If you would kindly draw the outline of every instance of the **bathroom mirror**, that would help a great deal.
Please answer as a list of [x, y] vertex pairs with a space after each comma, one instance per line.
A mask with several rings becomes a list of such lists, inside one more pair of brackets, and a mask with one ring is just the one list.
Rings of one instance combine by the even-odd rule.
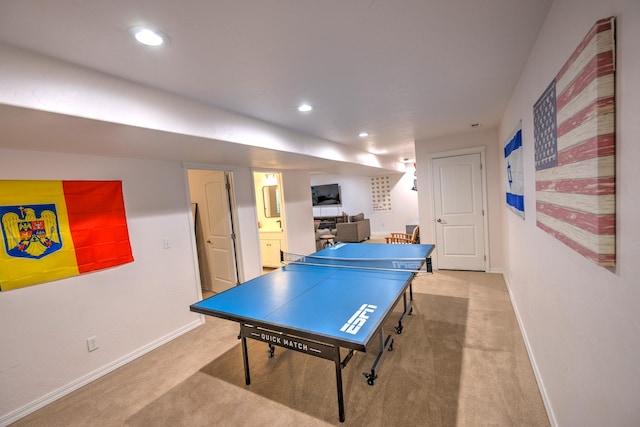
[[276, 185], [272, 185], [268, 186], [264, 186], [262, 190], [263, 190], [263, 197], [265, 217], [269, 218], [273, 218], [280, 217], [280, 202], [278, 186]]

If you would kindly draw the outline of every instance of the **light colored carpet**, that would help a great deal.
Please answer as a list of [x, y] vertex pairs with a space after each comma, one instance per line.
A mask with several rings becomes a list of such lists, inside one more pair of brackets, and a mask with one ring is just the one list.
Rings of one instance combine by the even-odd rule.
[[385, 358], [374, 386], [368, 386], [362, 372], [370, 370], [376, 352], [357, 353], [343, 371], [346, 419], [342, 425], [338, 420], [334, 368], [332, 362], [279, 348], [273, 358], [267, 358], [266, 344], [250, 341], [251, 385], [245, 386], [237, 323], [207, 317], [206, 324], [17, 422], [16, 426], [330, 426], [549, 426], [548, 421], [502, 277], [498, 275], [473, 272], [438, 271], [432, 275], [419, 275], [414, 282], [414, 314], [405, 318], [403, 334], [394, 334], [394, 349]]

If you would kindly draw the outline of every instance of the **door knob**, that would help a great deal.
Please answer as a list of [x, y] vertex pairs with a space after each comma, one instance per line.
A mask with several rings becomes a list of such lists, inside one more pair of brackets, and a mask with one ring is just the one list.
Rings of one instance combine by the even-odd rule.
[[439, 219], [438, 217], [437, 222], [441, 223], [442, 221], [440, 217]]
[[210, 239], [209, 238], [206, 242], [210, 244], [212, 243]]

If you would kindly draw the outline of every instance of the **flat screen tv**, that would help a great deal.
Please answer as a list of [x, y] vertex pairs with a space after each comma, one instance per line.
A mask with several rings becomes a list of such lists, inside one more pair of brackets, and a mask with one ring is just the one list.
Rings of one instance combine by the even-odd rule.
[[341, 206], [341, 199], [340, 188], [338, 184], [326, 184], [324, 185], [316, 185], [311, 187], [312, 198], [312, 202], [313, 206]]

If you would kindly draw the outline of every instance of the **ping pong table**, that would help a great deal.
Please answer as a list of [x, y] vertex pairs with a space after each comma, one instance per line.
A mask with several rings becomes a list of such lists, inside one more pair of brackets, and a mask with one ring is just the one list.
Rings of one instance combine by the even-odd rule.
[[[268, 343], [269, 355], [273, 358], [275, 346], [282, 347], [333, 361], [335, 365], [339, 420], [345, 421], [345, 412], [341, 369], [345, 368], [357, 351], [365, 352], [379, 340], [379, 352], [369, 372], [364, 374], [369, 385], [374, 385], [379, 367], [387, 352], [393, 349], [392, 335], [385, 336], [382, 326], [400, 300], [403, 299], [403, 311], [395, 328], [397, 334], [402, 333], [404, 317], [412, 311], [412, 281], [417, 271], [422, 268], [432, 272], [430, 256], [435, 246], [425, 244], [411, 245], [339, 243], [305, 257], [301, 257], [278, 269], [189, 306], [191, 311], [233, 321], [239, 322], [246, 384], [251, 384], [247, 346], [247, 338]], [[343, 359], [341, 353], [341, 347], [346, 351]]]

